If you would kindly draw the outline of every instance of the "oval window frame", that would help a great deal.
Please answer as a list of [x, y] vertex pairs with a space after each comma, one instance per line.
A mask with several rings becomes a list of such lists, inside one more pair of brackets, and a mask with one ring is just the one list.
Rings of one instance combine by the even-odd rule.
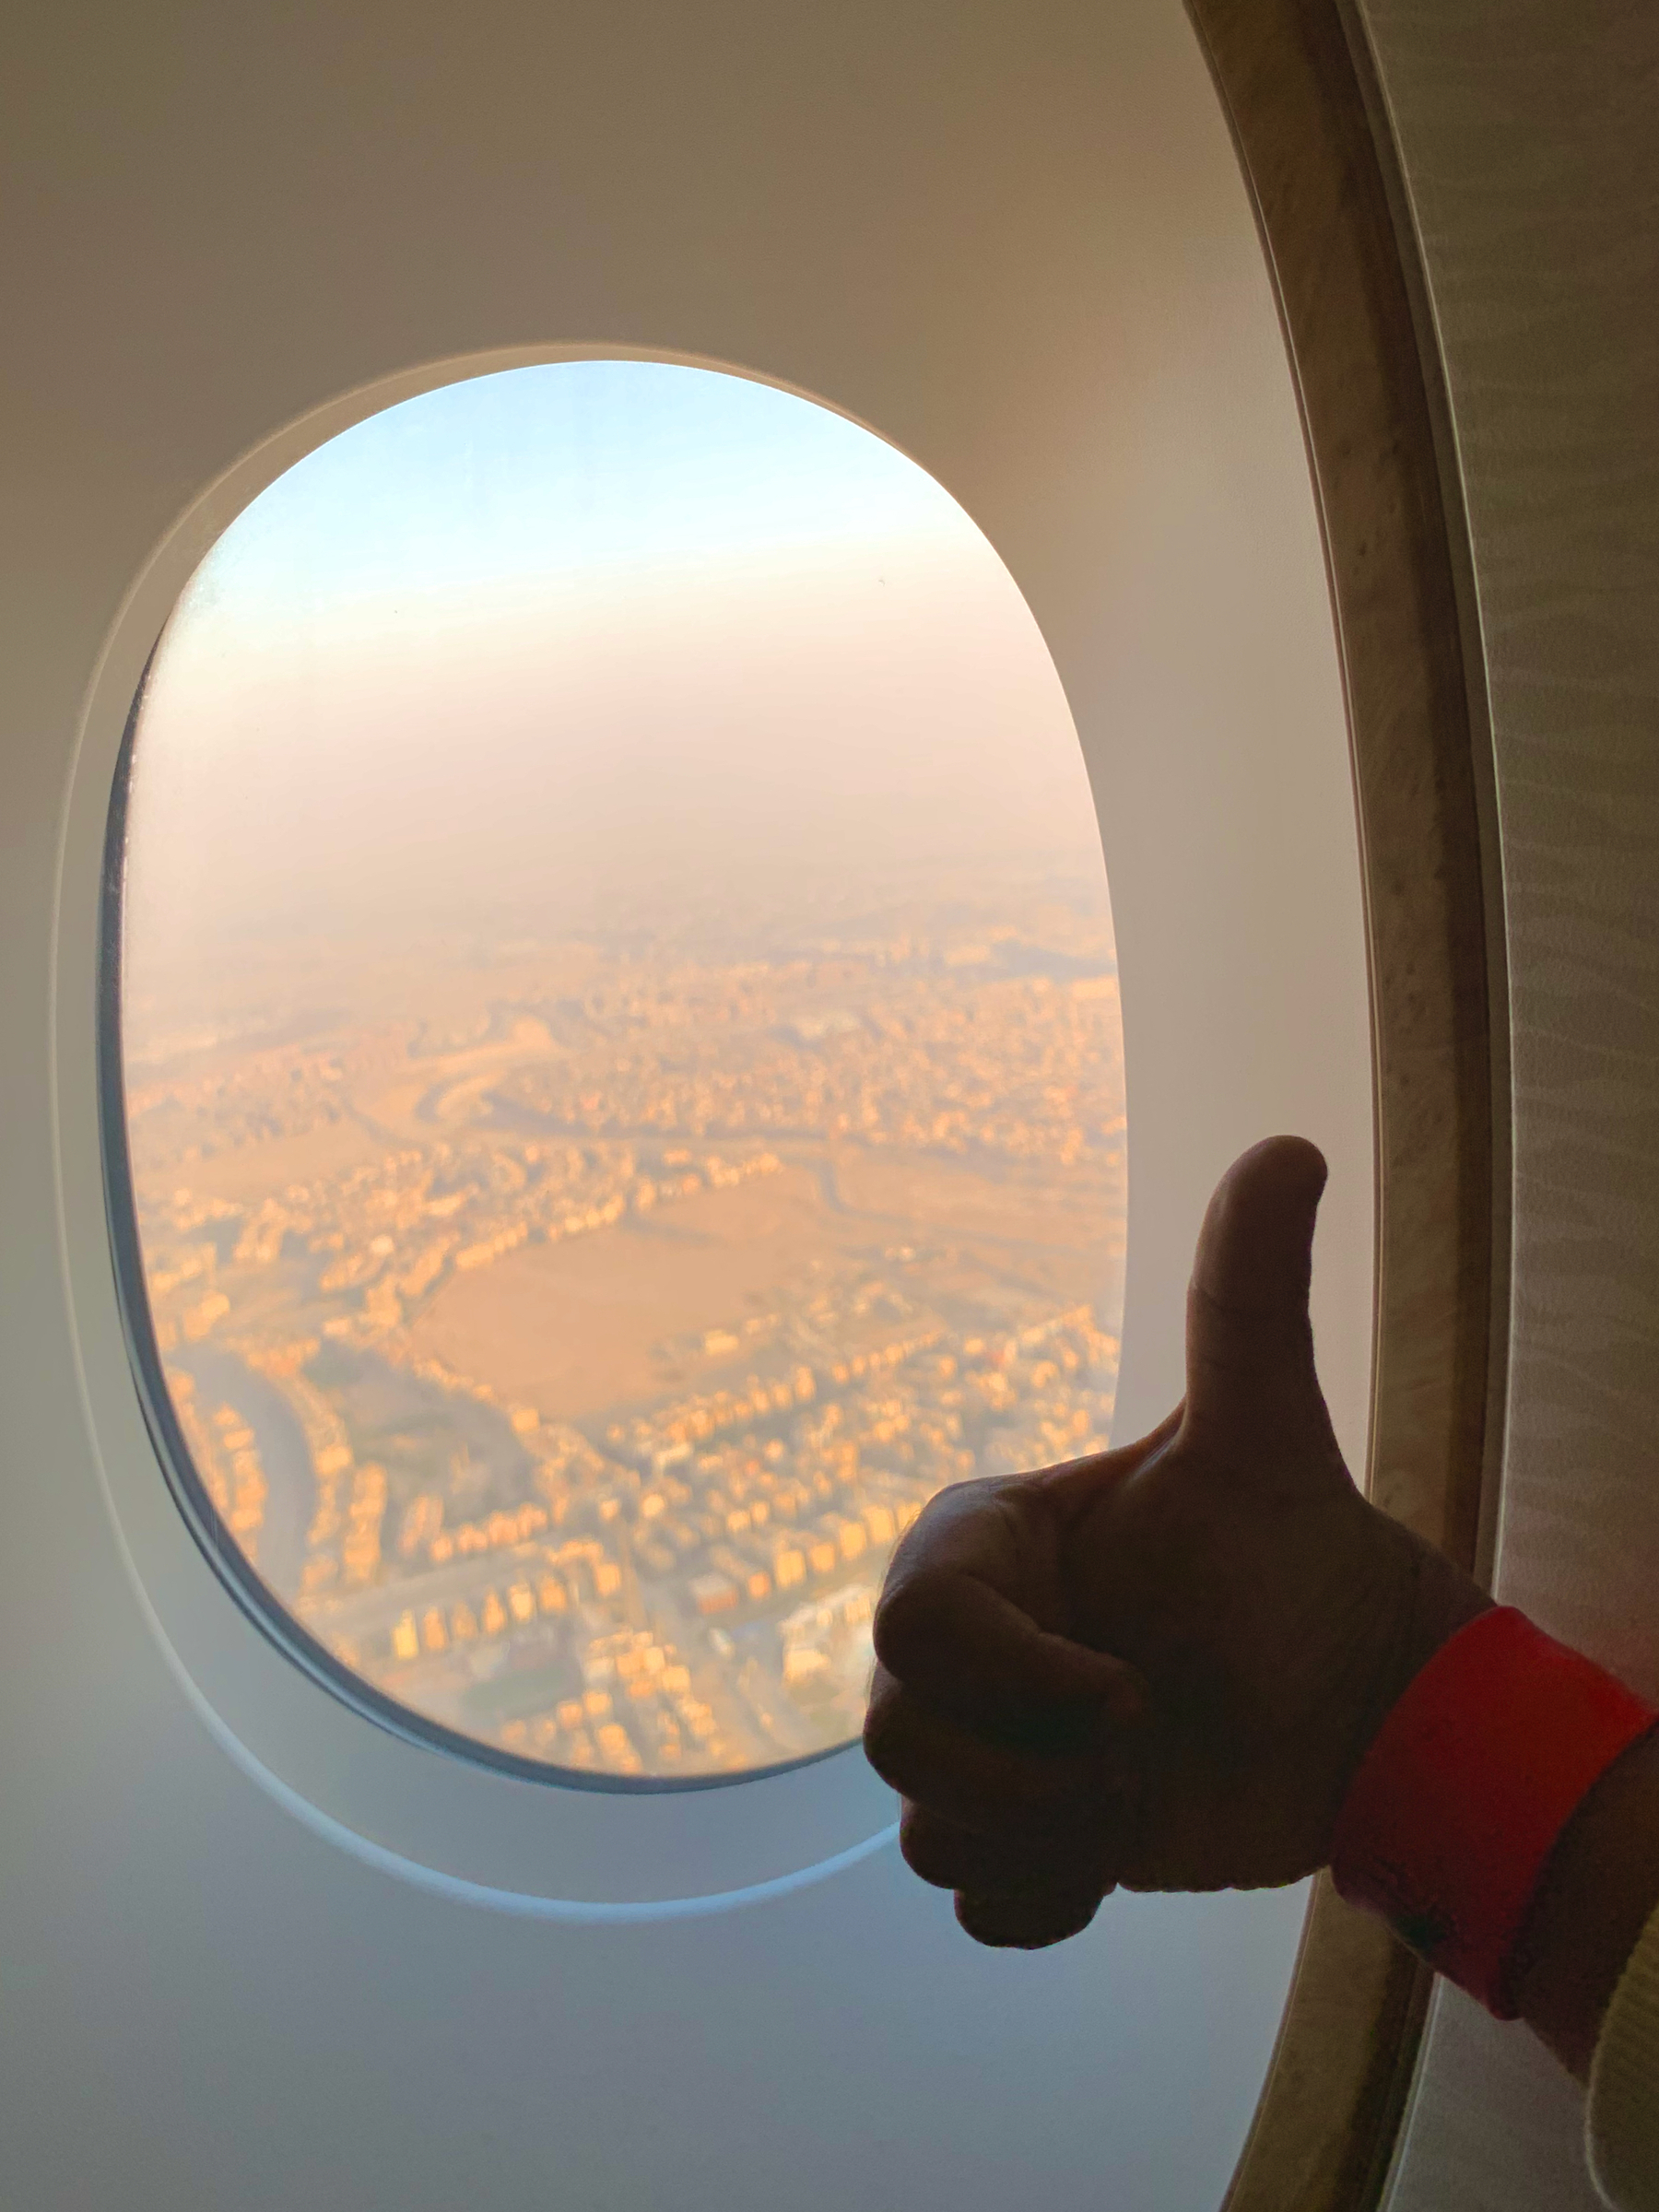
[[[72, 1257], [73, 1315], [93, 1444], [131, 1582], [179, 1685], [227, 1756], [314, 1833], [419, 1887], [515, 1914], [588, 1924], [646, 1922], [715, 1912], [814, 1884], [885, 1847], [897, 1837], [897, 1801], [852, 1742], [741, 1775], [688, 1778], [589, 1778], [482, 1745], [378, 1697], [301, 1630], [273, 1633], [276, 1606], [232, 1545], [220, 1544], [173, 1469], [191, 1465], [152, 1352], [135, 1341], [133, 1313], [147, 1316], [135, 1237], [114, 1238], [112, 1204], [129, 1205], [105, 1131], [121, 1134], [118, 981], [108, 925], [120, 896], [116, 805], [156, 645], [189, 578], [230, 523], [288, 467], [353, 425], [430, 389], [516, 368], [587, 359], [636, 360], [706, 369], [773, 387], [832, 412], [891, 446], [895, 441], [831, 398], [739, 362], [661, 347], [559, 342], [490, 348], [429, 361], [339, 395], [262, 441], [202, 492], [152, 552], [113, 628], [85, 708], [60, 877], [57, 954], [59, 1148], [76, 1162], [64, 1176], [66, 1235], [84, 1260], [91, 1222], [83, 1198], [94, 1127], [107, 1283], [96, 1288]], [[76, 893], [97, 839], [97, 926], [88, 932]], [[69, 1106], [86, 1084], [94, 1104], [89, 1128]], [[382, 1744], [359, 1774], [364, 1724]], [[89, 1034], [66, 1011], [91, 1005]]]
[[[153, 1453], [197, 1548], [247, 1620], [302, 1675], [365, 1719], [405, 1742], [469, 1761], [540, 1787], [635, 1796], [717, 1790], [773, 1779], [858, 1749], [857, 1737], [732, 1771], [637, 1775], [566, 1767], [534, 1758], [446, 1724], [389, 1695], [336, 1654], [263, 1579], [208, 1493], [168, 1386], [147, 1284], [126, 1116], [123, 1020], [125, 878], [132, 780], [149, 683], [163, 644], [159, 638], [147, 657], [125, 719], [112, 771], [102, 857], [98, 953], [96, 1067], [103, 1194], [118, 1303], [127, 1356]], [[572, 348], [543, 351], [520, 362], [484, 356], [441, 367], [417, 391], [440, 391], [525, 367], [589, 359], [667, 363], [777, 390], [790, 389], [739, 367], [658, 354]], [[285, 460], [272, 485], [299, 459], [318, 452], [359, 421], [371, 420], [416, 394], [378, 386], [367, 406]], [[851, 423], [894, 453], [893, 442], [814, 394], [790, 394]], [[253, 502], [248, 497], [218, 526], [223, 529]]]

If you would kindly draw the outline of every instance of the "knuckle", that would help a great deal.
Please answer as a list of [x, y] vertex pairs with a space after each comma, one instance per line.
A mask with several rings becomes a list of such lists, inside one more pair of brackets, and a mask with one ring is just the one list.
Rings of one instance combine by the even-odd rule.
[[877, 1659], [896, 1673], [901, 1672], [905, 1653], [913, 1647], [925, 1609], [926, 1582], [912, 1576], [884, 1590], [872, 1619], [872, 1642]]
[[1057, 1888], [1018, 1893], [996, 1890], [958, 1893], [957, 1916], [960, 1926], [977, 1941], [991, 1947], [1036, 1949], [1070, 1939], [1091, 1923], [1101, 1900], [1100, 1892], [1089, 1886], [1079, 1889]]
[[955, 1888], [962, 1877], [961, 1853], [954, 1839], [932, 1821], [918, 1817], [914, 1807], [908, 1807], [900, 1827], [900, 1849], [906, 1864], [919, 1878], [935, 1888]]
[[864, 1747], [867, 1761], [881, 1777], [897, 1788], [905, 1765], [905, 1755], [913, 1733], [900, 1698], [892, 1695], [871, 1706], [864, 1724]]

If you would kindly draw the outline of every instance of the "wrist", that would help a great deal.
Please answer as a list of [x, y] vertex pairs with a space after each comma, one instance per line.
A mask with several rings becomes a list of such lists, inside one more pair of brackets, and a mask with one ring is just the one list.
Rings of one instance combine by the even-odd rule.
[[1650, 1730], [1609, 1767], [1587, 1793], [1561, 1831], [1523, 1921], [1511, 1966], [1516, 2009], [1570, 2071], [1585, 2081], [1606, 2007], [1637, 1940], [1659, 1902], [1659, 1736]]
[[1371, 1691], [1351, 1747], [1345, 1785], [1351, 1782], [1387, 1717], [1414, 1679], [1450, 1640], [1495, 1603], [1489, 1594], [1434, 1545], [1368, 1502], [1367, 1511], [1375, 1517], [1378, 1542], [1391, 1552], [1400, 1590], [1391, 1637], [1382, 1654]]
[[1406, 1531], [1418, 1556], [1412, 1604], [1392, 1675], [1390, 1704], [1396, 1701], [1424, 1667], [1453, 1636], [1494, 1605], [1491, 1595], [1430, 1541]]

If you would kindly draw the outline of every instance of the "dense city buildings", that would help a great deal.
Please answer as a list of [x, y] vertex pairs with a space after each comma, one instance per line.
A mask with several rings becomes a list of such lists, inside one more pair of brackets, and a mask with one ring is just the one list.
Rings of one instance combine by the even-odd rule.
[[202, 1488], [273, 1594], [350, 1668], [419, 1713], [532, 1760], [612, 1776], [697, 1776], [771, 1765], [846, 1740], [863, 1717], [874, 1600], [895, 1540], [943, 1485], [1079, 1455], [1105, 1442], [1115, 1385], [1124, 1196], [1124, 1090], [1115, 974], [1100, 890], [978, 879], [806, 929], [782, 923], [494, 939], [363, 955], [360, 991], [342, 993], [340, 948], [263, 947], [235, 1018], [183, 1029], [159, 983], [128, 1002], [126, 1088], [138, 1218], [159, 1353]]

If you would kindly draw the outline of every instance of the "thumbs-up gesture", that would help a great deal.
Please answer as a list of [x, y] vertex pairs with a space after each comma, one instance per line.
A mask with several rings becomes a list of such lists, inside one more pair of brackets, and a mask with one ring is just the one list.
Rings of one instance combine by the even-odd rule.
[[1027, 1477], [957, 1485], [933, 1500], [896, 1553], [876, 1618], [877, 1670], [865, 1740], [873, 1765], [906, 1798], [900, 1844], [923, 1878], [955, 1891], [961, 1924], [985, 1943], [1040, 1946], [1077, 1932], [1111, 1888], [1195, 1889], [1285, 1884], [1323, 1865], [1347, 1784], [1392, 1703], [1438, 1645], [1488, 1601], [1444, 1556], [1365, 1501], [1343, 1464], [1315, 1373], [1308, 1306], [1312, 1241], [1325, 1163], [1310, 1144], [1284, 1136], [1260, 1144], [1233, 1165], [1216, 1192], [1202, 1229], [1188, 1301], [1186, 1399], [1151, 1435], [1119, 1451]]

